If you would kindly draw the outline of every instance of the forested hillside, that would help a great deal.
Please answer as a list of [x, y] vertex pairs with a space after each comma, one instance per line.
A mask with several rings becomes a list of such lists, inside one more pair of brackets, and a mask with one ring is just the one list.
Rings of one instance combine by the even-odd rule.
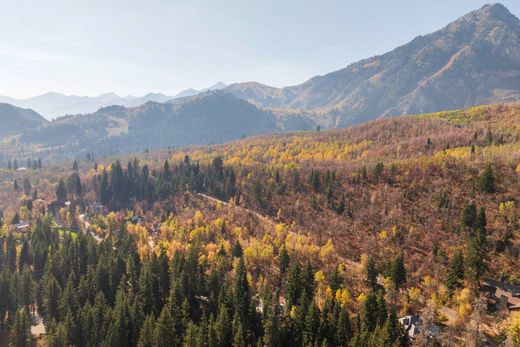
[[[487, 289], [495, 282], [504, 290], [520, 286], [518, 203], [520, 188], [520, 104], [509, 104], [374, 121], [348, 129], [259, 136], [222, 145], [202, 146], [183, 151], [170, 151], [79, 161], [62, 166], [45, 166], [24, 171], [0, 169], [0, 206], [2, 212], [2, 245], [0, 255], [0, 314], [4, 340], [23, 347], [36, 342], [53, 346], [253, 346], [400, 346], [434, 344], [467, 346], [471, 340], [481, 343], [518, 343], [519, 322], [514, 320], [514, 298], [503, 307]], [[420, 315], [422, 333], [411, 336], [397, 319], [409, 315]], [[31, 334], [31, 319], [42, 316], [46, 335]]]
[[[110, 106], [103, 108], [92, 114], [85, 114], [62, 117], [40, 127], [19, 127], [13, 130], [14, 136], [2, 140], [0, 132], [0, 162], [4, 156], [14, 158], [27, 153], [55, 161], [72, 160], [76, 158], [85, 158], [87, 153], [94, 153], [99, 156], [148, 151], [193, 145], [220, 143], [248, 136], [283, 130], [283, 120], [279, 121], [271, 112], [262, 110], [249, 103], [222, 92], [214, 91], [176, 103], [163, 103], [149, 102], [137, 107]], [[307, 122], [297, 130], [312, 128]]]

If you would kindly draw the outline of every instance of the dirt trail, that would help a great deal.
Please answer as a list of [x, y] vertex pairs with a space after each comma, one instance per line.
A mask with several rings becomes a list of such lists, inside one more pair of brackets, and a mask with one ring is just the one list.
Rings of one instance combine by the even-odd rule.
[[[249, 214], [253, 215], [258, 218], [262, 221], [272, 226], [276, 224], [272, 219], [257, 212], [240, 206], [234, 205], [233, 207]], [[231, 206], [230, 205], [229, 203], [210, 196], [200, 193], [196, 193], [196, 195], [209, 201], [221, 204], [227, 207]]]

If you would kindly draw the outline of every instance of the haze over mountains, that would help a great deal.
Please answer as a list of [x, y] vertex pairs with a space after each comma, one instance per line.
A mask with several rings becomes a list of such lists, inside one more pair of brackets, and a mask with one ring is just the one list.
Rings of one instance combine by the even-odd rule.
[[152, 150], [161, 148], [226, 142], [237, 138], [276, 131], [280, 130], [276, 117], [270, 112], [259, 109], [253, 105], [228, 93], [214, 91], [180, 104], [149, 102], [138, 107], [128, 108], [121, 106], [110, 106], [103, 108], [92, 114], [67, 116], [48, 123], [45, 127], [36, 124], [31, 128], [26, 127], [20, 135], [13, 135], [0, 147], [14, 155], [21, 152], [38, 152], [40, 156], [62, 159], [72, 156], [83, 157], [89, 152], [99, 155], [134, 152], [138, 152], [148, 149]]
[[[60, 153], [59, 157], [76, 156], [89, 151], [105, 154], [227, 141], [241, 137], [277, 131], [307, 130], [319, 125], [326, 127], [343, 127], [377, 118], [461, 108], [479, 104], [520, 101], [520, 20], [509, 12], [502, 4], [487, 5], [460, 18], [437, 32], [419, 37], [393, 51], [352, 64], [345, 68], [322, 76], [317, 76], [300, 85], [282, 88], [274, 88], [255, 82], [233, 84], [227, 87], [221, 83], [201, 91], [187, 90], [175, 96], [151, 94], [138, 98], [105, 94], [95, 98], [70, 96], [53, 93], [25, 100], [0, 99], [22, 107], [34, 109], [45, 115], [95, 112], [95, 113], [61, 118], [47, 124], [40, 120], [18, 125], [15, 121], [1, 136], [8, 134], [12, 137], [0, 143], [0, 150], [9, 153], [18, 150]], [[24, 110], [0, 115], [4, 119], [29, 112]]]
[[158, 102], [165, 102], [176, 98], [196, 95], [196, 94], [210, 90], [218, 90], [226, 87], [225, 83], [219, 82], [203, 90], [188, 89], [183, 91], [176, 95], [170, 96], [159, 93], [149, 93], [141, 97], [131, 96], [122, 97], [114, 93], [107, 93], [93, 97], [87, 96], [65, 95], [60, 93], [52, 92], [25, 99], [17, 99], [6, 96], [0, 96], [0, 102], [7, 103], [20, 107], [34, 110], [48, 119], [51, 119], [66, 115], [81, 114], [92, 113], [103, 107], [114, 105], [132, 107], [139, 106], [149, 101]]

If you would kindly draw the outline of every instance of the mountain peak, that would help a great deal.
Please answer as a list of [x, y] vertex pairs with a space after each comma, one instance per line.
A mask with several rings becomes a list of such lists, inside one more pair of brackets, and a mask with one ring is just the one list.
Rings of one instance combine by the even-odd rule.
[[216, 90], [223, 89], [228, 86], [227, 85], [221, 81], [218, 81], [217, 83], [213, 85], [208, 88], [210, 90]]
[[500, 3], [494, 3], [485, 5], [478, 10], [474, 11], [470, 13], [464, 17], [471, 17], [476, 20], [483, 21], [489, 20], [498, 21], [510, 24], [514, 24], [519, 22], [518, 18], [509, 11], [507, 7]]
[[313, 78], [302, 84], [281, 89], [265, 86], [255, 82], [230, 85], [226, 90], [257, 105], [273, 108], [318, 110], [328, 113], [336, 126], [345, 126], [380, 117], [431, 112], [446, 109], [456, 109], [478, 104], [520, 101], [520, 21], [504, 5], [497, 3], [484, 6], [463, 16], [439, 30], [419, 37], [387, 53], [354, 63], [343, 69]]
[[481, 12], [485, 12], [499, 16], [507, 16], [512, 15], [511, 13], [507, 8], [507, 7], [500, 3], [494, 3], [492, 4], [487, 4], [482, 7], [479, 11]]
[[2, 126], [0, 129], [0, 136], [4, 136], [13, 133], [18, 133], [21, 131], [29, 129], [35, 129], [46, 124], [47, 122], [42, 116], [32, 110], [20, 108], [6, 103], [0, 103], [0, 123]]
[[97, 97], [102, 98], [120, 98], [120, 96], [115, 93], [111, 92], [109, 92], [101, 94]]

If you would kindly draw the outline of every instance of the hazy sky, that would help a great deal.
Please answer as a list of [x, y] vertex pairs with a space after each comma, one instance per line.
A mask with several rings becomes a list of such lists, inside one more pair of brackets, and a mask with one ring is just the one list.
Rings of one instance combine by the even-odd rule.
[[[146, 0], [141, 1], [127, 0], [33, 0], [0, 0], [0, 94], [18, 97], [31, 96], [53, 90], [68, 94], [95, 95], [111, 91], [124, 95], [140, 95], [151, 91], [172, 94], [187, 88], [203, 88], [221, 80], [227, 83], [255, 80], [272, 86], [282, 86], [300, 83], [313, 76], [336, 70], [360, 59], [385, 52], [405, 43], [416, 36], [436, 30], [462, 15], [483, 5], [487, 1], [473, 0], [378, 0], [337, 0], [264, 0], [260, 1], [234, 0]], [[503, 0], [514, 15], [520, 16], [520, 0]]]

